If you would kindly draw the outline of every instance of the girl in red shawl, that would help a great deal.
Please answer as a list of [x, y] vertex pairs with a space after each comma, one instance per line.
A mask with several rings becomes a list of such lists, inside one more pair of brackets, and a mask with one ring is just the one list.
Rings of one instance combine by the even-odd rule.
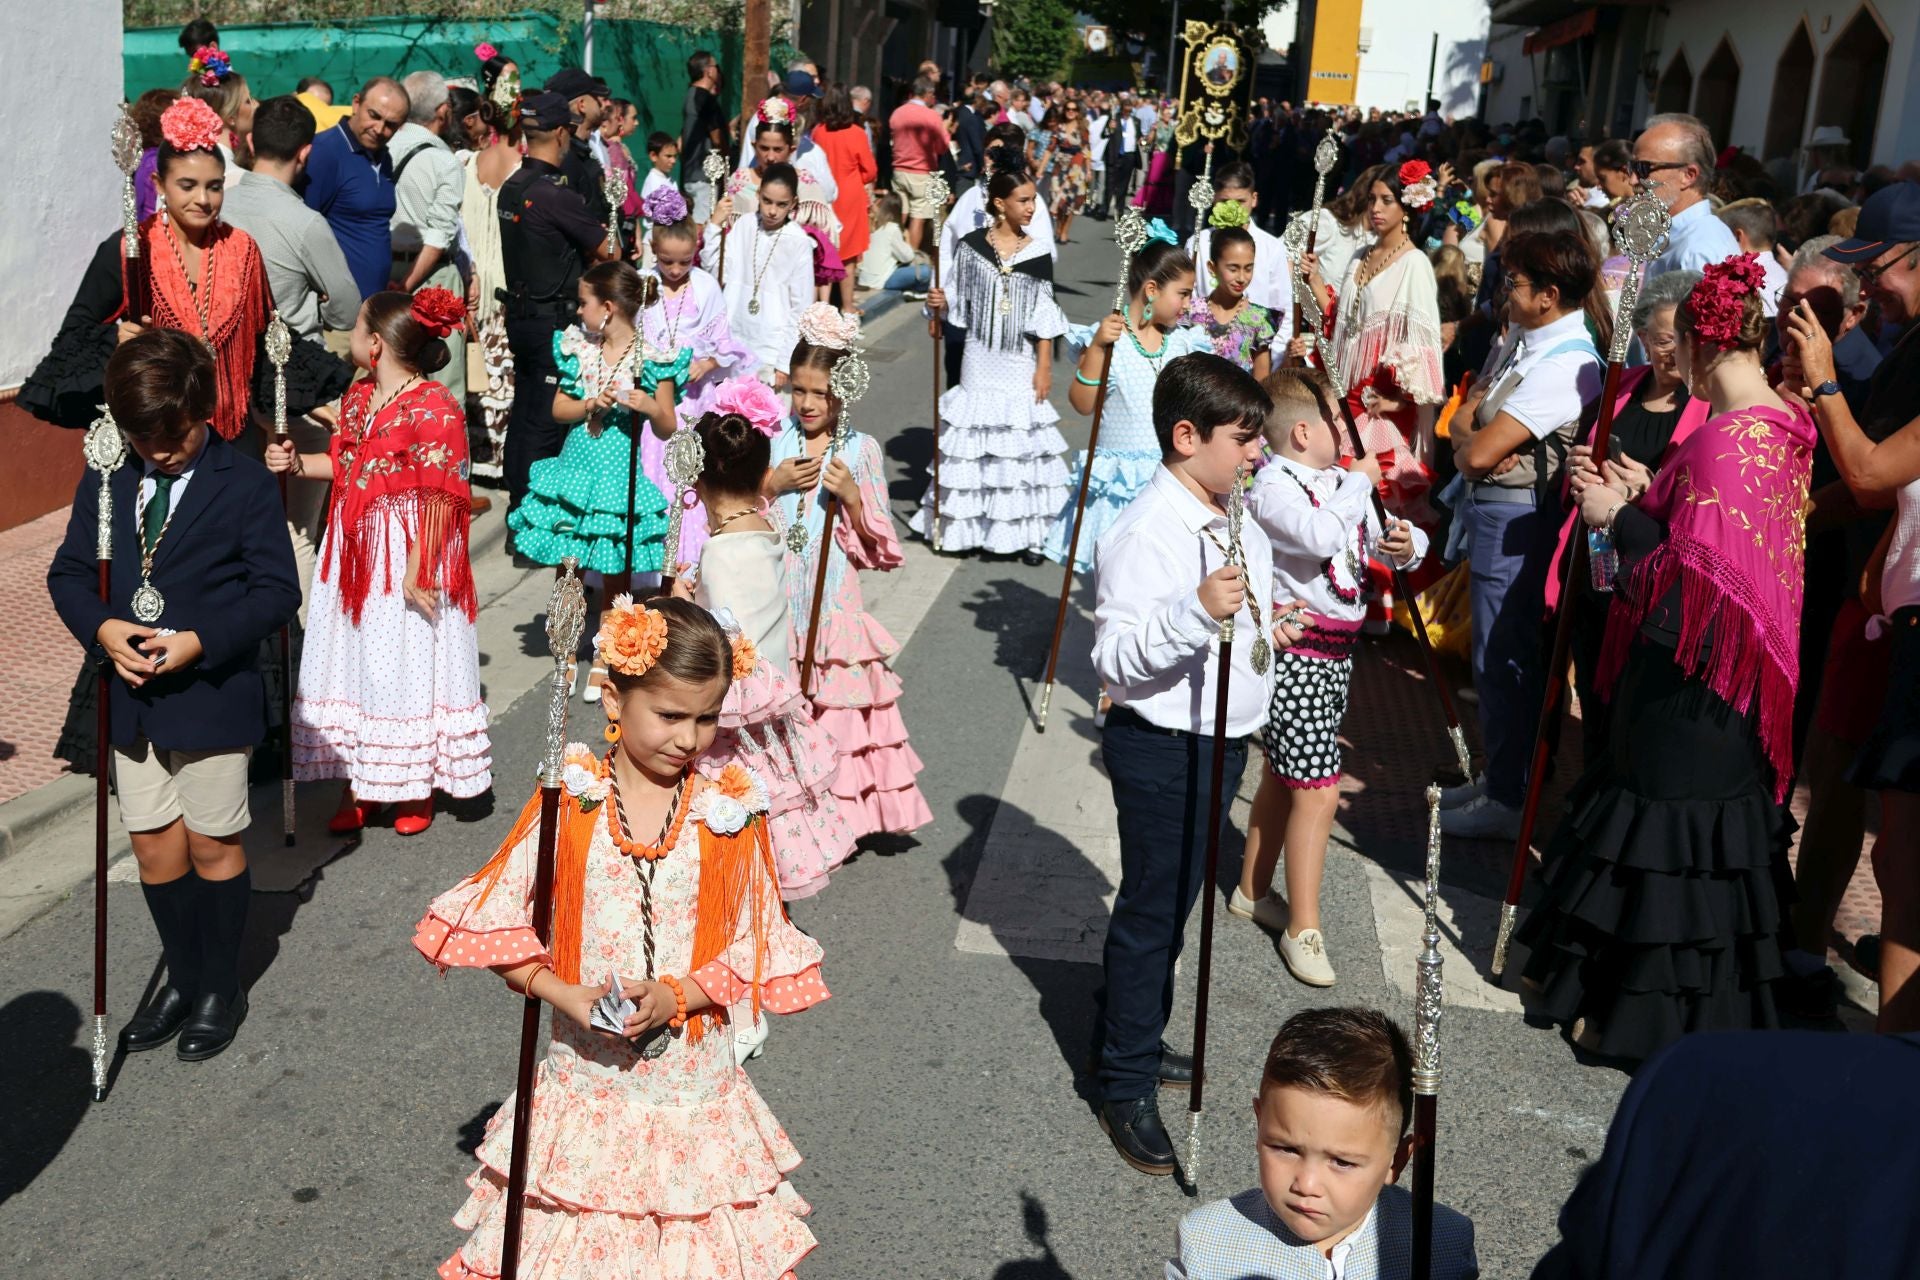
[[447, 289], [427, 288], [412, 296], [389, 290], [364, 303], [351, 338], [353, 362], [371, 373], [346, 392], [329, 454], [296, 455], [289, 445], [269, 448], [267, 465], [280, 472], [333, 480], [332, 504], [313, 591], [293, 721], [294, 768], [297, 779], [343, 778], [348, 783], [329, 828], [338, 834], [358, 830], [375, 804], [398, 803], [395, 831], [410, 836], [428, 828], [435, 789], [456, 797], [476, 796], [491, 787], [487, 708], [481, 696], [474, 582], [468, 556], [470, 498], [464, 414], [443, 386], [428, 379], [450, 359], [444, 338], [466, 318], [464, 304]]
[[[243, 435], [251, 403], [271, 413], [274, 372], [261, 347], [273, 306], [259, 249], [246, 233], [220, 220], [227, 170], [220, 148], [227, 136], [227, 126], [206, 102], [181, 97], [162, 113], [154, 177], [160, 210], [138, 226], [139, 255], [129, 261], [119, 231], [104, 240], [86, 270], [50, 350], [20, 390], [19, 404], [37, 417], [75, 430], [88, 427], [104, 402], [105, 365], [119, 343], [150, 328], [174, 328], [203, 339], [214, 353], [218, 392], [211, 426], [230, 442]], [[350, 381], [351, 369], [317, 344], [296, 341], [286, 370], [289, 414], [303, 414], [338, 397]], [[96, 756], [96, 669], [83, 663], [56, 753], [78, 772], [93, 773]], [[257, 457], [264, 439], [256, 435], [241, 443]], [[271, 682], [278, 679], [279, 663], [263, 664]], [[277, 686], [270, 686], [269, 706], [278, 707]]]
[[1791, 829], [1781, 805], [1792, 774], [1792, 723], [1803, 585], [1803, 521], [1816, 430], [1805, 408], [1772, 392], [1759, 360], [1765, 331], [1759, 263], [1748, 255], [1710, 266], [1679, 309], [1680, 363], [1690, 389], [1710, 404], [1713, 416], [1675, 445], [1649, 484], [1642, 469], [1577, 464], [1570, 481], [1586, 525], [1611, 530], [1620, 559], [1598, 673], [1599, 690], [1612, 701], [1608, 752], [1590, 764], [1545, 855], [1545, 894], [1518, 936], [1531, 951], [1523, 979], [1542, 996], [1541, 1012], [1568, 1026], [1575, 1044], [1606, 1056], [1640, 1060], [1685, 1032], [1776, 1026], [1773, 983], [1783, 975], [1780, 896]]

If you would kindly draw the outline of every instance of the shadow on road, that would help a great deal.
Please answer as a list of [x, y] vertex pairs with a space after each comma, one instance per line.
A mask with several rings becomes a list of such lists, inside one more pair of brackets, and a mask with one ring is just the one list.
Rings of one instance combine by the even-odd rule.
[[993, 1280], [1073, 1280], [1071, 1274], [1061, 1265], [1049, 1240], [1049, 1223], [1044, 1205], [1028, 1191], [1021, 1192], [1023, 1222], [1028, 1240], [1042, 1251], [1039, 1257], [1006, 1262], [993, 1273]]
[[485, 1136], [487, 1127], [492, 1118], [504, 1104], [504, 1098], [486, 1105], [474, 1116], [459, 1127], [456, 1148], [469, 1157], [474, 1157]]
[[27, 1188], [60, 1153], [90, 1107], [90, 1058], [80, 1039], [85, 1019], [80, 1008], [64, 993], [43, 990], [25, 993], [0, 1006], [0, 1044], [7, 1046], [0, 1058], [0, 1164], [0, 1204]]

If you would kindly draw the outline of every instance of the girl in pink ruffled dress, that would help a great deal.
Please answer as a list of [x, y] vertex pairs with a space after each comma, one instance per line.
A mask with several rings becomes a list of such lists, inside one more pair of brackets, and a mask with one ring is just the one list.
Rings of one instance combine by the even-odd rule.
[[821, 550], [823, 490], [831, 490], [841, 504], [834, 531], [810, 693], [816, 719], [839, 750], [839, 769], [833, 788], [857, 835], [910, 832], [931, 822], [932, 815], [915, 779], [923, 764], [911, 746], [898, 705], [902, 684], [888, 664], [900, 646], [864, 608], [856, 569], [888, 571], [903, 564], [903, 553], [891, 522], [881, 449], [871, 436], [850, 430], [830, 465], [822, 465], [842, 409], [828, 386], [832, 369], [857, 338], [858, 322], [823, 303], [804, 312], [791, 366], [792, 420], [774, 440], [767, 492], [776, 499], [785, 529], [805, 532], [787, 543], [787, 586], [795, 628], [794, 656], [802, 654]]
[[753, 767], [771, 789], [769, 828], [782, 897], [791, 900], [812, 896], [826, 885], [829, 874], [852, 854], [856, 834], [833, 790], [838, 763], [834, 742], [816, 722], [793, 677], [787, 569], [781, 537], [770, 521], [761, 489], [768, 471], [769, 438], [782, 419], [779, 397], [754, 378], [739, 378], [721, 386], [711, 398], [712, 409], [698, 424], [706, 465], [697, 486], [710, 526], [696, 574], [676, 579], [674, 592], [714, 612], [741, 641], [741, 661], [721, 716], [722, 733], [703, 768], [738, 759]]
[[[671, 363], [685, 358], [678, 395], [680, 421], [690, 427], [708, 411], [713, 393], [726, 380], [756, 371], [758, 358], [731, 334], [724, 295], [715, 278], [694, 265], [698, 248], [698, 231], [688, 216], [684, 198], [673, 188], [660, 188], [644, 200], [645, 214], [652, 222], [650, 271], [660, 283], [656, 299], [642, 310], [639, 324], [646, 342]], [[705, 512], [696, 502], [683, 517], [678, 555], [667, 558], [666, 565], [697, 564], [708, 533]], [[650, 430], [641, 437], [642, 469], [671, 503], [675, 489], [665, 469], [666, 440]]]
[[[508, 1170], [516, 1136], [531, 1154], [518, 1273], [525, 1280], [782, 1280], [817, 1244], [803, 1220], [810, 1209], [785, 1178], [800, 1156], [736, 1060], [731, 1005], [793, 1013], [826, 999], [819, 945], [790, 925], [780, 904], [766, 835], [767, 786], [741, 763], [704, 778], [694, 764], [712, 744], [738, 656], [718, 622], [693, 603], [662, 599], [643, 609], [622, 598], [604, 617], [598, 641], [611, 673], [602, 705], [615, 745], [601, 761], [578, 743], [568, 749], [556, 851], [551, 940], [544, 947], [531, 926], [540, 804], [537, 794], [488, 866], [434, 900], [416, 929], [415, 946], [436, 965], [493, 969], [513, 989], [553, 1005], [550, 1045], [537, 1073], [529, 1133], [514, 1135], [512, 1097], [490, 1123], [457, 1225], [473, 1234], [437, 1271], [444, 1280], [476, 1280], [500, 1275]], [[591, 1009], [615, 982], [634, 1007], [617, 1032], [594, 1028]]]

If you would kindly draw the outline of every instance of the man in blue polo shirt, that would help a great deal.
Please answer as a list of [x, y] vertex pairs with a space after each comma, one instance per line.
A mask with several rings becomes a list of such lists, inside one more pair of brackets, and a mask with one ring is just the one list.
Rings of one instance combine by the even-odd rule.
[[387, 142], [408, 116], [409, 100], [404, 88], [390, 77], [378, 77], [368, 80], [352, 101], [352, 114], [315, 137], [306, 168], [305, 203], [327, 219], [364, 299], [389, 287], [393, 271], [390, 226], [397, 205], [391, 164], [387, 149]]

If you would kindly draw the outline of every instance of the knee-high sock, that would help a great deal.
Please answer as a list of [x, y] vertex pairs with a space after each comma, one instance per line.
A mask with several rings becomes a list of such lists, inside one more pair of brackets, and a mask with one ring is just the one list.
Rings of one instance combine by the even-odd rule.
[[250, 870], [243, 870], [240, 874], [225, 880], [202, 880], [200, 896], [199, 928], [202, 950], [202, 993], [216, 994], [231, 1001], [239, 991], [239, 956], [249, 905], [251, 886]]
[[190, 868], [186, 874], [173, 880], [159, 883], [142, 883], [143, 894], [162, 943], [168, 974], [168, 983], [190, 1000], [198, 994], [202, 981], [201, 942], [196, 923], [201, 882]]

